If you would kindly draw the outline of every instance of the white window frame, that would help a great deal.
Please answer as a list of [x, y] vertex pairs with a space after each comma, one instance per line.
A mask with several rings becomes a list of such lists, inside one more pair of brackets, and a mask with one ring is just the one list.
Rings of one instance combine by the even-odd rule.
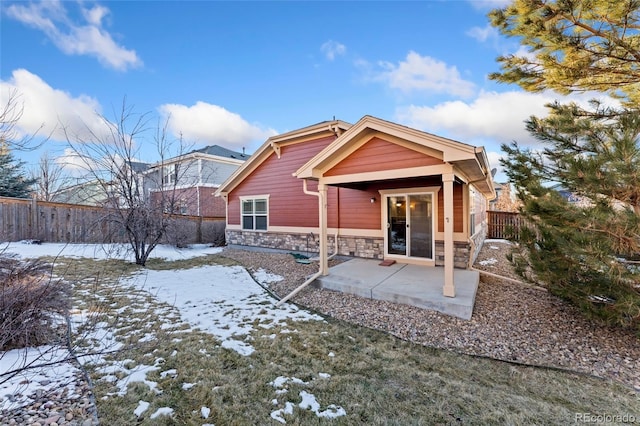
[[[242, 230], [245, 231], [264, 232], [268, 231], [269, 223], [269, 195], [244, 196], [240, 197], [240, 225]], [[262, 201], [264, 200], [266, 204], [266, 208], [264, 213], [260, 212], [256, 212], [255, 207], [256, 201]], [[265, 221], [266, 221], [264, 229], [256, 229], [256, 217], [265, 217]], [[244, 213], [244, 204], [249, 201], [252, 202], [252, 209], [251, 213]], [[252, 228], [245, 228], [245, 217], [250, 217], [248, 216], [252, 217]]]
[[175, 184], [177, 180], [177, 168], [178, 170], [177, 164], [167, 165], [163, 166], [162, 171], [162, 183], [164, 187], [166, 187]]

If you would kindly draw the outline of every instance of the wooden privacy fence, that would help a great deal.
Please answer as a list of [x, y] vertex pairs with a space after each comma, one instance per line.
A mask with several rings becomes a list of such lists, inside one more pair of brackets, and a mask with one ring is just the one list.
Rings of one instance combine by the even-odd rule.
[[519, 236], [520, 228], [523, 223], [523, 219], [519, 213], [499, 211], [487, 211], [488, 229], [488, 233], [487, 238], [498, 239], [502, 239], [519, 240]]
[[[126, 242], [126, 237], [124, 229], [118, 229], [118, 224], [108, 221], [105, 208], [99, 207], [39, 201], [32, 199], [23, 199], [0, 197], [0, 242], [8, 242], [34, 239], [49, 242], [90, 243], [105, 243]], [[175, 243], [208, 243], [219, 242], [220, 236], [224, 236], [225, 218], [220, 218], [189, 216], [173, 216], [171, 225], [173, 229], [180, 230], [169, 237], [180, 241], [164, 241]]]

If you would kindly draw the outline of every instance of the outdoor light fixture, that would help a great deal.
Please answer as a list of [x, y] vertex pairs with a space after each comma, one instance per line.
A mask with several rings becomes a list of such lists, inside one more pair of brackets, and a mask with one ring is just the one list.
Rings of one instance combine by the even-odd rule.
[[371, 203], [375, 203], [376, 199], [375, 197], [371, 197], [370, 200]]

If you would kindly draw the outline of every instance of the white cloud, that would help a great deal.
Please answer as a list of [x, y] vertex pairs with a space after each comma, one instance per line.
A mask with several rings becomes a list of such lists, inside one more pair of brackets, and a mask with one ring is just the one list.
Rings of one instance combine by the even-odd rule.
[[161, 114], [169, 118], [169, 128], [176, 135], [182, 134], [185, 139], [213, 144], [218, 144], [230, 149], [239, 149], [257, 141], [261, 142], [273, 135], [277, 134], [276, 130], [264, 128], [248, 122], [238, 114], [231, 112], [220, 106], [199, 101], [194, 106], [188, 106], [177, 104], [163, 104], [159, 109]]
[[321, 45], [320, 49], [325, 55], [328, 60], [333, 61], [337, 56], [341, 56], [345, 55], [346, 51], [346, 46], [338, 42], [330, 40]]
[[473, 27], [466, 32], [467, 35], [481, 42], [485, 42], [488, 40], [494, 40], [499, 37], [499, 33], [497, 29], [493, 27], [488, 23], [484, 28], [480, 27]]
[[501, 165], [500, 160], [505, 156], [505, 152], [491, 151], [486, 152], [489, 164], [492, 169], [496, 168], [496, 173], [493, 179], [498, 182], [504, 182], [508, 180], [504, 172], [504, 168]]
[[92, 159], [86, 156], [81, 155], [73, 150], [72, 148], [65, 148], [63, 154], [56, 157], [55, 162], [67, 171], [70, 175], [74, 177], [89, 176], [89, 178], [93, 178], [93, 177], [89, 170], [99, 170], [99, 165]]
[[[595, 97], [602, 98], [601, 94], [589, 93], [564, 97], [554, 92], [533, 93], [518, 91], [511, 91], [500, 93], [495, 92], [481, 91], [475, 99], [468, 103], [461, 101], [451, 101], [432, 106], [411, 106], [399, 108], [396, 113], [396, 118], [404, 124], [438, 134], [445, 134], [449, 137], [465, 142], [480, 139], [489, 140], [499, 143], [510, 143], [516, 140], [519, 144], [532, 146], [537, 143], [526, 130], [524, 121], [533, 115], [544, 118], [548, 113], [548, 109], [544, 106], [557, 100], [563, 103], [573, 101], [584, 107], [588, 107], [588, 101]], [[615, 106], [616, 102], [610, 98], [603, 98], [606, 105]]]
[[395, 64], [383, 60], [377, 64], [384, 70], [374, 74], [373, 79], [386, 82], [393, 89], [397, 89], [404, 93], [418, 91], [436, 93], [444, 93], [456, 96], [465, 97], [471, 96], [475, 90], [475, 83], [462, 79], [456, 66], [449, 66], [444, 62], [428, 56], [423, 56], [411, 50], [405, 60]]
[[498, 143], [509, 143], [514, 140], [520, 143], [532, 143], [532, 137], [526, 132], [524, 121], [532, 115], [541, 116], [546, 115], [547, 111], [544, 105], [554, 101], [554, 97], [548, 94], [513, 91], [501, 93], [483, 91], [472, 102], [454, 101], [445, 102], [434, 106], [417, 106], [413, 105], [397, 110], [397, 116], [400, 121], [414, 127], [435, 133], [444, 132], [452, 138], [464, 141], [480, 138], [488, 138], [494, 140]]
[[85, 95], [74, 97], [69, 93], [55, 89], [50, 86], [38, 76], [24, 69], [18, 69], [13, 71], [11, 79], [4, 81], [0, 81], [0, 104], [5, 105], [12, 93], [16, 93], [22, 108], [22, 115], [16, 125], [18, 136], [34, 134], [39, 131], [39, 135], [44, 136], [51, 135], [52, 140], [65, 141], [66, 139], [62, 126], [66, 127], [70, 136], [86, 139], [91, 136], [91, 132], [100, 135], [106, 130], [105, 123], [99, 116], [101, 109], [100, 105], [95, 99]]
[[48, 0], [37, 3], [31, 3], [27, 5], [13, 4], [5, 9], [8, 16], [36, 29], [43, 31], [52, 42], [63, 52], [68, 55], [87, 55], [96, 57], [103, 65], [121, 71], [134, 67], [142, 66], [142, 62], [134, 50], [127, 49], [117, 44], [109, 33], [102, 27], [102, 21], [109, 13], [109, 8], [97, 5], [90, 9], [80, 6], [83, 18], [86, 22], [77, 23], [72, 21], [60, 0]]

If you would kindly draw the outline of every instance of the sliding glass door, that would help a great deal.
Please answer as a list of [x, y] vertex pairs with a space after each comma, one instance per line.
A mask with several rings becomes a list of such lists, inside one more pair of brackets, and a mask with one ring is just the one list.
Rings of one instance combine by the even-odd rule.
[[386, 254], [422, 258], [433, 259], [433, 194], [429, 193], [409, 194], [387, 195], [386, 200], [387, 233], [386, 244]]

